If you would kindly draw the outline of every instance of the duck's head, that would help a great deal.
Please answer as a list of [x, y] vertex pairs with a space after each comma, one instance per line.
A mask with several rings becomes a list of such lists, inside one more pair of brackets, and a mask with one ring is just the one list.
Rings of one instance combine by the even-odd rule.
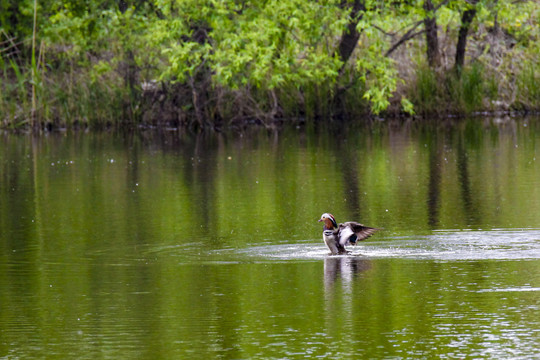
[[338, 227], [337, 223], [333, 215], [329, 213], [324, 213], [318, 221], [319, 222], [324, 222], [324, 228], [330, 230], [331, 230]]

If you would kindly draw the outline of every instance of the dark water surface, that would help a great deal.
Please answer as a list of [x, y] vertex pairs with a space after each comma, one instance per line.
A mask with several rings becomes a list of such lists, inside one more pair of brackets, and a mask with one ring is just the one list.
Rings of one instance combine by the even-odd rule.
[[[229, 135], [184, 136], [174, 132], [48, 134], [41, 137], [0, 133], [0, 359], [136, 359], [229, 358], [233, 359], [300, 358], [506, 358], [537, 359], [540, 346], [540, 163], [540, 119], [484, 119], [474, 119], [436, 125], [378, 123], [348, 130], [297, 129]], [[340, 221], [354, 220], [385, 229], [353, 249], [351, 256], [327, 256], [317, 218], [328, 210]]]

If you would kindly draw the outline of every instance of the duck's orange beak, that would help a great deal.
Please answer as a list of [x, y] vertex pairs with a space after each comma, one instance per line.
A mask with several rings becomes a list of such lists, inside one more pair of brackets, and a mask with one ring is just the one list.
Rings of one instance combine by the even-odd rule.
[[323, 220], [324, 219], [319, 219], [318, 222], [322, 222]]

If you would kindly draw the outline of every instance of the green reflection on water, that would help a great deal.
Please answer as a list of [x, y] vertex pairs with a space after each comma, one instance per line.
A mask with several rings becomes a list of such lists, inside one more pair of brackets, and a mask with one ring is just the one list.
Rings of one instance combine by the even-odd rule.
[[[294, 244], [323, 251], [318, 216], [329, 210], [341, 221], [354, 220], [386, 229], [371, 239], [399, 244], [400, 238], [432, 234], [437, 229], [540, 228], [540, 169], [535, 160], [540, 127], [531, 119], [492, 121], [476, 119], [436, 127], [412, 122], [398, 126], [382, 123], [341, 131], [324, 129], [286, 130], [278, 133], [256, 132], [252, 134], [185, 137], [176, 133], [100, 134], [51, 134], [41, 137], [3, 134], [0, 154], [0, 357], [15, 358], [214, 358], [288, 358], [308, 356], [347, 357], [451, 357], [529, 356], [540, 345], [538, 327], [540, 255], [533, 252], [528, 260], [435, 261], [392, 258], [330, 258], [278, 259], [248, 252], [261, 246]], [[484, 240], [489, 246], [489, 230]]]

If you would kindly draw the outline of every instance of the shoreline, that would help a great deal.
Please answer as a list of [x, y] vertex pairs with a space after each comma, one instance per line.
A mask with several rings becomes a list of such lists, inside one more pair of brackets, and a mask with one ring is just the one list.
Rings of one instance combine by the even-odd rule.
[[50, 122], [41, 124], [38, 128], [27, 125], [17, 127], [1, 126], [0, 133], [40, 134], [73, 132], [77, 133], [92, 132], [135, 132], [142, 131], [173, 132], [189, 134], [214, 133], [242, 133], [246, 131], [256, 130], [278, 131], [290, 127], [294, 127], [298, 129], [326, 127], [346, 127], [369, 126], [375, 123], [383, 123], [395, 125], [403, 125], [410, 122], [426, 125], [444, 125], [451, 121], [460, 122], [475, 119], [486, 119], [493, 120], [498, 123], [506, 123], [509, 119], [522, 118], [526, 119], [533, 118], [540, 118], [540, 110], [534, 109], [530, 110], [506, 110], [478, 111], [468, 114], [460, 114], [412, 115], [398, 113], [385, 116], [377, 116], [369, 115], [361, 118], [357, 116], [347, 119], [343, 116], [331, 117], [326, 123], [320, 119], [314, 120], [307, 120], [303, 118], [275, 119], [263, 122], [256, 119], [250, 119], [240, 123], [235, 123], [231, 125], [198, 129], [194, 129], [187, 126], [177, 126], [161, 123], [135, 122], [116, 122], [108, 121], [96, 126], [84, 123], [75, 123], [64, 126], [59, 126]]

